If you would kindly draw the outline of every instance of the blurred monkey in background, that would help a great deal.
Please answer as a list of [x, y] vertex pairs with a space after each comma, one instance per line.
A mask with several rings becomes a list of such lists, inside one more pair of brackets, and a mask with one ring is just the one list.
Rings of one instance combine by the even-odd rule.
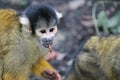
[[64, 80], [120, 80], [120, 35], [110, 35], [108, 36], [101, 37], [97, 36], [92, 36], [85, 44], [79, 53], [76, 57], [74, 61], [72, 69], [70, 74], [68, 74], [67, 78]]

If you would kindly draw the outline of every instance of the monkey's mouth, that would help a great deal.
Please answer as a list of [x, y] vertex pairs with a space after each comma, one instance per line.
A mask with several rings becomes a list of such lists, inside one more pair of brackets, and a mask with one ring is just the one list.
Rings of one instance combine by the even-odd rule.
[[41, 44], [46, 48], [50, 48], [52, 45], [52, 43], [49, 43], [45, 44]]
[[49, 39], [44, 38], [40, 39], [40, 41], [43, 47], [48, 48], [51, 46], [52, 46], [53, 42], [53, 39]]
[[42, 45], [46, 48], [48, 48], [50, 53], [52, 52], [52, 44], [48, 44], [46, 45]]

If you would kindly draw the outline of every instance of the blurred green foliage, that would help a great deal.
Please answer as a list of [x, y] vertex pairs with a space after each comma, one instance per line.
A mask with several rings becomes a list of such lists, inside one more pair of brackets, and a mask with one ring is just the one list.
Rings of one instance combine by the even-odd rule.
[[103, 29], [105, 33], [107, 33], [112, 32], [113, 34], [120, 33], [120, 12], [119, 10], [116, 14], [115, 12], [115, 15], [110, 18], [107, 18], [105, 11], [101, 11], [98, 15], [98, 20], [97, 18], [98, 23], [97, 21], [98, 25], [99, 26], [103, 26]]
[[22, 6], [27, 6], [28, 2], [26, 0], [22, 0], [20, 4]]
[[115, 34], [120, 33], [120, 11], [118, 10], [116, 11], [112, 17], [108, 17], [106, 13], [105, 9], [101, 10], [97, 15], [96, 12], [97, 6], [100, 4], [105, 5], [105, 3], [112, 3], [116, 6], [119, 5], [120, 7], [120, 2], [112, 1], [113, 2], [107, 1], [99, 1], [98, 3], [97, 1], [93, 7], [93, 12], [91, 13], [93, 13], [92, 17], [93, 15], [93, 20], [95, 24], [95, 28], [97, 35], [100, 35], [99, 27], [101, 27], [102, 25], [103, 33], [108, 34], [113, 33], [111, 34]]
[[27, 6], [28, 2], [28, 0], [2, 0], [2, 2], [10, 4], [14, 6], [18, 6], [22, 7]]

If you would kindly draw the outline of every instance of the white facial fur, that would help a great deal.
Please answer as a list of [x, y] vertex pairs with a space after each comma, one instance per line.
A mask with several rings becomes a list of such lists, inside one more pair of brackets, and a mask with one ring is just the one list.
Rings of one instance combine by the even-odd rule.
[[23, 15], [24, 16], [19, 17], [20, 21], [21, 24], [24, 25], [29, 25], [29, 21], [27, 17]]
[[63, 17], [62, 13], [61, 13], [56, 10], [55, 11], [58, 19], [59, 19]]
[[39, 28], [41, 29], [36, 29], [36, 35], [39, 37], [43, 38], [47, 38], [54, 37], [57, 32], [57, 26], [53, 26], [55, 27], [51, 27], [47, 29], [43, 28], [44, 29]]

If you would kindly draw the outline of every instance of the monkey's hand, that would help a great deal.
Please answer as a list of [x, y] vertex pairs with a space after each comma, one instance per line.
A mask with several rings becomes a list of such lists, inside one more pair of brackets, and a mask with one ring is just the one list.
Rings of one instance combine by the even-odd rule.
[[48, 53], [48, 54], [45, 58], [45, 60], [49, 61], [55, 59], [57, 56], [57, 52], [52, 50], [52, 51]]
[[48, 69], [44, 71], [43, 70], [42, 75], [49, 80], [62, 80], [60, 74], [59, 76], [59, 72], [58, 74], [57, 72], [53, 70], [48, 70]]

